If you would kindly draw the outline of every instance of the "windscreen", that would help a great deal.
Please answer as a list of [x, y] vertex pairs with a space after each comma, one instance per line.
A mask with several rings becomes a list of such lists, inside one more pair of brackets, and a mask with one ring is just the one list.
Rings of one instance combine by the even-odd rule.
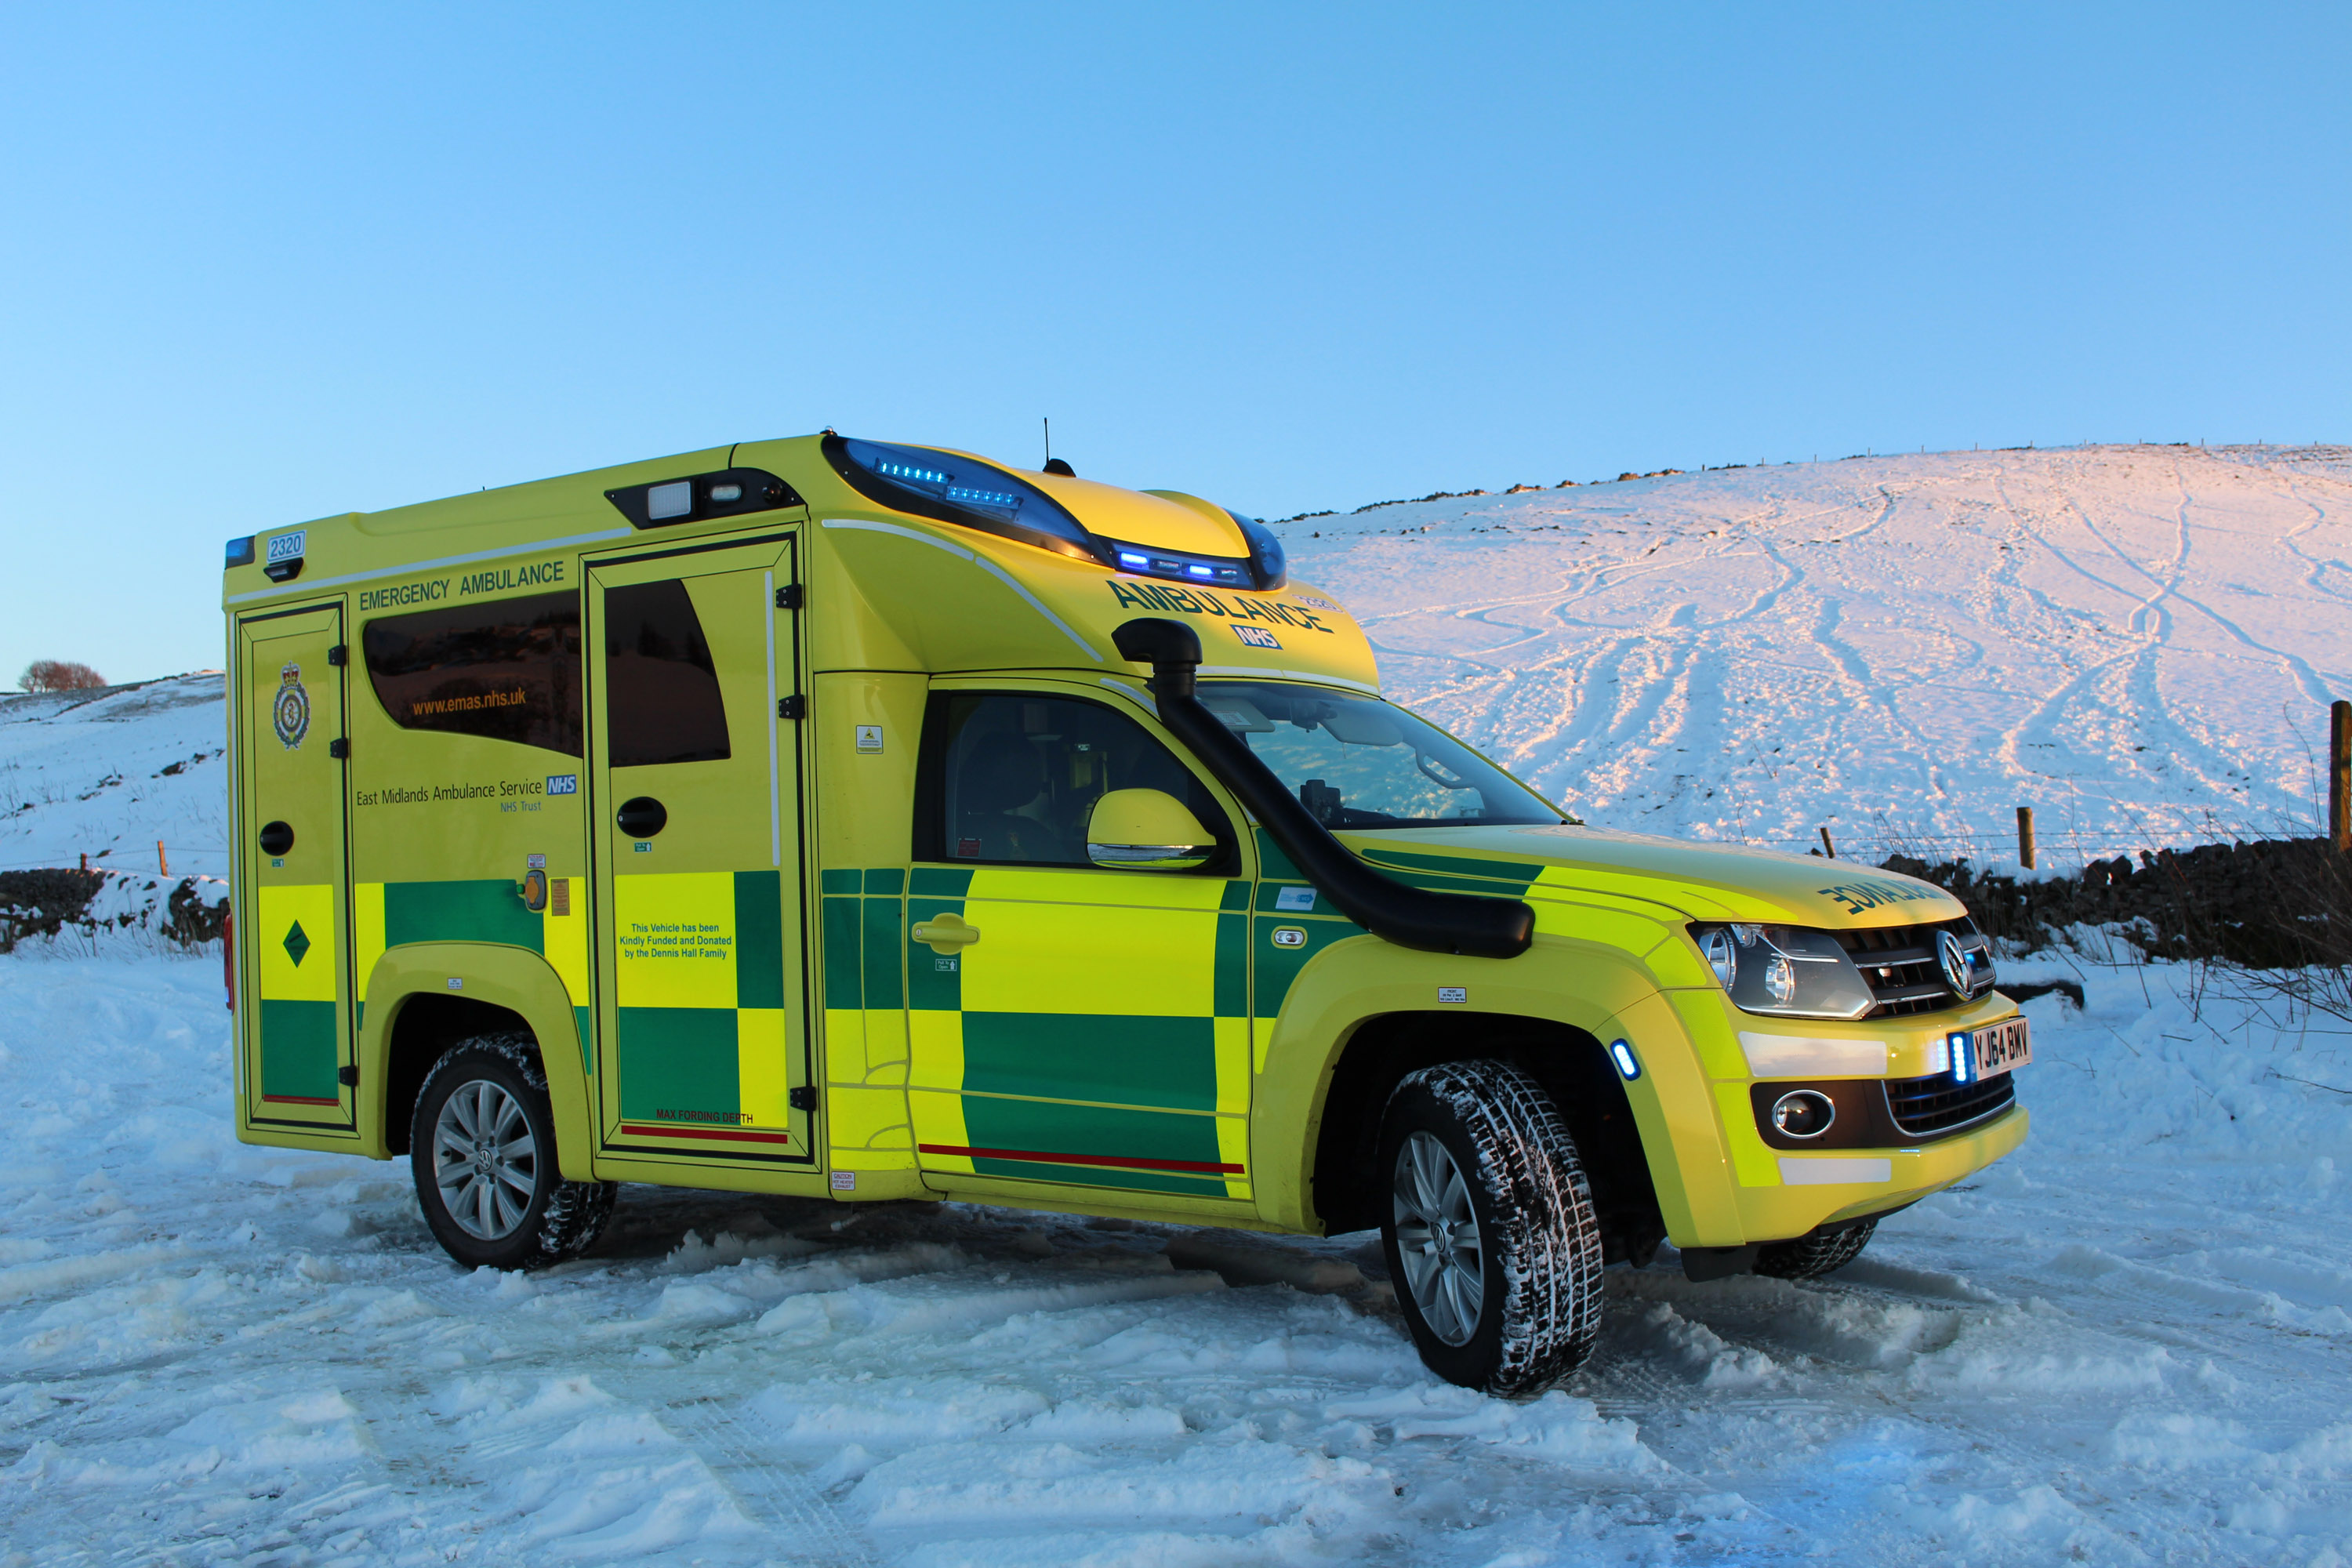
[[1200, 700], [1248, 744], [1316, 819], [1330, 829], [1409, 828], [1483, 825], [1549, 825], [1562, 822], [1560, 814], [1466, 746], [1412, 713], [1381, 700], [1307, 686], [1219, 679], [1199, 683]]

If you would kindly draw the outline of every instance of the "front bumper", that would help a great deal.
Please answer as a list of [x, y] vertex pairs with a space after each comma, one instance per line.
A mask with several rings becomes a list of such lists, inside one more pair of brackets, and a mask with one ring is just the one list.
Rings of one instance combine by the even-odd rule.
[[2021, 1146], [2030, 1128], [2030, 1112], [2019, 1104], [1973, 1131], [1920, 1147], [1797, 1154], [1771, 1152], [1772, 1184], [1740, 1184], [1735, 1190], [1743, 1243], [1792, 1239], [1830, 1222], [1861, 1217], [1906, 1205], [1962, 1180]]
[[[1690, 1048], [1687, 1079], [1655, 1089], [1671, 1101], [1696, 1089], [1715, 1114], [1674, 1114], [1661, 1103], [1654, 1126], [1665, 1148], [1651, 1142], [1653, 1124], [1636, 1106], [1670, 1238], [1678, 1248], [1726, 1248], [1801, 1237], [1822, 1225], [1899, 1208], [1969, 1176], [2018, 1147], [2030, 1129], [2030, 1114], [2021, 1102], [1961, 1132], [1884, 1146], [1806, 1150], [1769, 1148], [1759, 1131], [1752, 1089], [1759, 1081], [1800, 1082], [1821, 1078], [1898, 1079], [1916, 1076], [1940, 1065], [1930, 1053], [1949, 1030], [1981, 1027], [2016, 1013], [2016, 1005], [1995, 992], [1971, 1005], [1932, 1015], [1853, 1024], [1765, 1022], [1730, 1007], [1719, 991], [1678, 990], [1659, 994], [1660, 1008], [1631, 1008], [1621, 1021], [1656, 1029], [1669, 1011]], [[1775, 1029], [1790, 1037], [1780, 1042], [1757, 1037]]]

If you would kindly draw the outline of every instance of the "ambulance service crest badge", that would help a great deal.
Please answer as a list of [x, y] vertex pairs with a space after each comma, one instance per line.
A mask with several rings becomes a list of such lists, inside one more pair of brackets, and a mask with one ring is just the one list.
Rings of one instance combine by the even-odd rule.
[[310, 720], [310, 703], [306, 690], [301, 683], [299, 666], [290, 662], [281, 668], [281, 686], [276, 697], [273, 710], [273, 730], [284, 746], [289, 750], [299, 748], [307, 733]]

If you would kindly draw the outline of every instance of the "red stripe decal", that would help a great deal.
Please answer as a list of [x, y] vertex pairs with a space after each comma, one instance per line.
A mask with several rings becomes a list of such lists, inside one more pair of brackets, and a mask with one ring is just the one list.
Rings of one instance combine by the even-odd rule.
[[1214, 1174], [1243, 1173], [1244, 1166], [1236, 1164], [964, 1147], [924, 1143], [918, 1146], [921, 1152], [945, 1155], [1097, 1167], [1130, 1168], [1158, 1171]]
[[262, 1098], [265, 1103], [294, 1104], [334, 1107], [341, 1103], [339, 1098], [318, 1098], [265, 1094]]
[[789, 1133], [670, 1125], [646, 1125], [623, 1123], [620, 1131], [625, 1134], [698, 1138], [738, 1142], [787, 1143], [792, 1141]]

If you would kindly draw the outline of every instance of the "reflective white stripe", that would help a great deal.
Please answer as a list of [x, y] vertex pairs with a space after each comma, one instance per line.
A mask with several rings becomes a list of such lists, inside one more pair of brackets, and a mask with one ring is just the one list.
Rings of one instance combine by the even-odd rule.
[[1773, 1035], [1741, 1031], [1738, 1037], [1752, 1076], [1759, 1078], [1815, 1077], [1885, 1077], [1888, 1072], [1889, 1048], [1884, 1040], [1812, 1037]]
[[1103, 663], [1103, 656], [1052, 611], [1027, 588], [997, 564], [984, 557], [974, 555], [975, 563], [997, 577], [1024, 599], [1045, 618], [1069, 637], [1093, 662]]
[[635, 535], [636, 531], [626, 527], [551, 540], [538, 541], [332, 577], [303, 580], [230, 596], [226, 602], [231, 605], [272, 596], [304, 594], [324, 588], [376, 579], [406, 575], [511, 556], [549, 551]]
[[1783, 1184], [1793, 1185], [1858, 1184], [1886, 1184], [1892, 1181], [1891, 1158], [1830, 1158], [1781, 1156], [1778, 1162]]
[[823, 520], [822, 528], [879, 532], [905, 538], [927, 544], [965, 560], [974, 559], [971, 552], [929, 533], [892, 523], [858, 520]]
[[881, 532], [924, 543], [975, 563], [1003, 582], [1054, 626], [1065, 634], [1095, 663], [1104, 662], [1103, 656], [1044, 604], [1031, 591], [996, 563], [967, 549], [922, 531], [890, 523], [860, 520], [823, 520], [822, 528]]

